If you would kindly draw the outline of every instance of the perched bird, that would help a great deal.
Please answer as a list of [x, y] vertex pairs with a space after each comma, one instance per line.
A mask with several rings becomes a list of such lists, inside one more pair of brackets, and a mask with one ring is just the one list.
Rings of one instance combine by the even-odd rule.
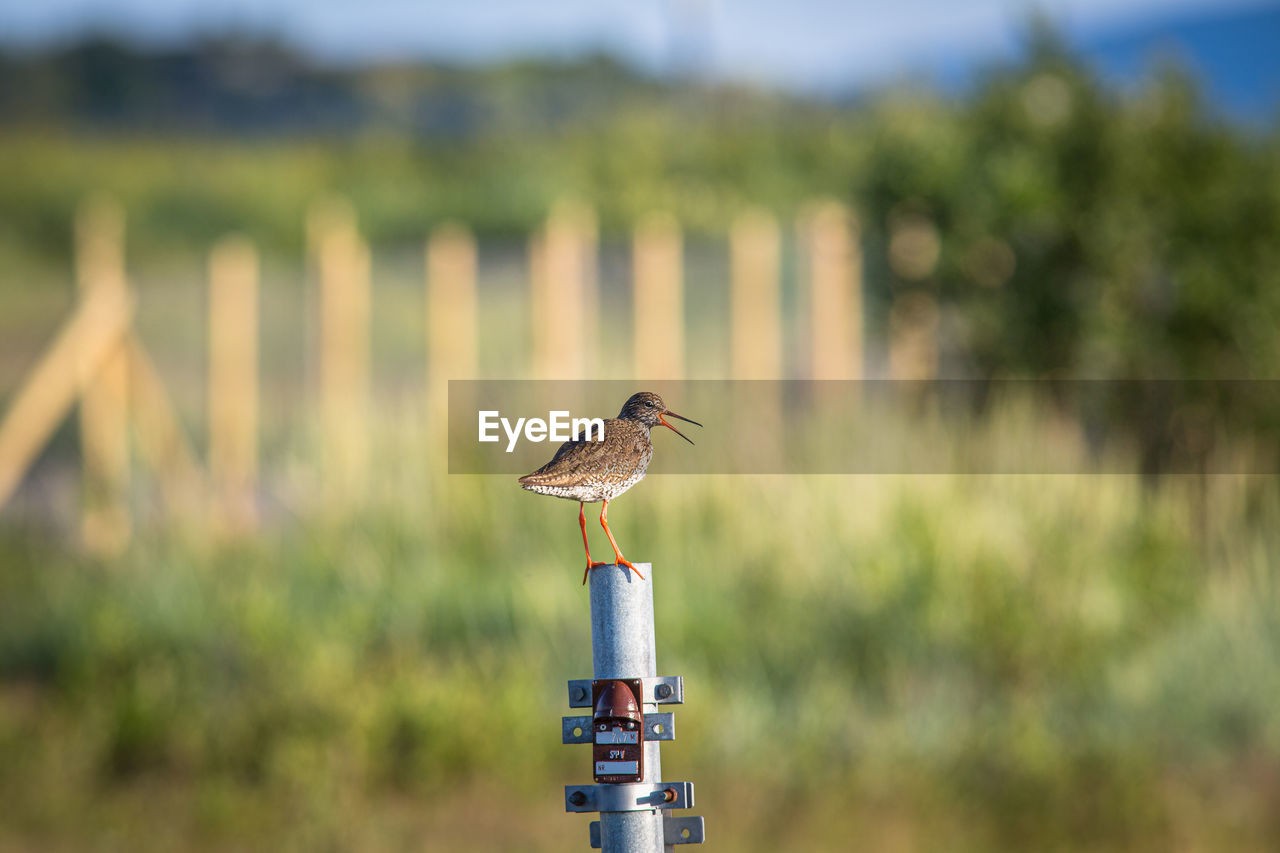
[[702, 425], [670, 411], [658, 394], [642, 391], [628, 398], [617, 418], [605, 420], [603, 440], [576, 439], [563, 443], [549, 463], [517, 480], [525, 490], [580, 502], [579, 520], [587, 561], [583, 584], [592, 568], [611, 564], [591, 561], [586, 532], [584, 503], [603, 501], [600, 522], [613, 548], [617, 564], [628, 568], [643, 579], [632, 563], [623, 557], [608, 526], [607, 513], [609, 502], [643, 479], [653, 452], [650, 433], [652, 427], [661, 425], [670, 429], [692, 444], [690, 439], [664, 419], [669, 416], [698, 426]]

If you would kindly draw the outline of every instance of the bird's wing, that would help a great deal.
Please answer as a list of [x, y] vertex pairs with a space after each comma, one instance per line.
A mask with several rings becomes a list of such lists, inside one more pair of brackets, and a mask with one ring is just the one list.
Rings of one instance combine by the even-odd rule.
[[522, 485], [547, 485], [552, 486], [579, 484], [583, 472], [589, 471], [604, 463], [606, 456], [604, 442], [580, 440], [562, 443], [551, 461], [535, 471], [518, 479]]
[[638, 439], [634, 442], [629, 442], [621, 452], [617, 440], [610, 435], [611, 420], [606, 422], [604, 440], [595, 441], [582, 439], [565, 442], [547, 464], [517, 481], [523, 485], [540, 485], [551, 486], [576, 485], [588, 474], [599, 476], [616, 466], [631, 468], [643, 456], [644, 446]]

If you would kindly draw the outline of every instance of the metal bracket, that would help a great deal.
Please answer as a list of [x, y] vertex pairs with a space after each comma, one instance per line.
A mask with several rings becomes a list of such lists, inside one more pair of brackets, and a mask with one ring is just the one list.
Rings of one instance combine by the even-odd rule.
[[670, 712], [657, 712], [644, 715], [645, 741], [668, 741], [675, 740], [674, 714]]
[[689, 782], [658, 782], [617, 785], [571, 785], [565, 787], [566, 812], [606, 812], [641, 811], [657, 809], [684, 809], [694, 807], [694, 785]]
[[[643, 677], [643, 695], [645, 703], [670, 704], [682, 704], [684, 700], [683, 680], [682, 676], [672, 676], [668, 677]], [[569, 706], [573, 708], [584, 707], [591, 707], [592, 693], [592, 679], [572, 679], [568, 683]]]
[[[670, 741], [675, 739], [674, 712], [656, 712], [643, 715], [645, 728], [643, 741]], [[593, 744], [593, 718], [589, 716], [562, 717], [562, 744]]]
[[[704, 820], [701, 816], [689, 817], [675, 817], [663, 815], [664, 846], [680, 844], [699, 844], [705, 842], [705, 831]], [[592, 821], [589, 826], [590, 847], [594, 849], [600, 849], [602, 845], [600, 821]]]

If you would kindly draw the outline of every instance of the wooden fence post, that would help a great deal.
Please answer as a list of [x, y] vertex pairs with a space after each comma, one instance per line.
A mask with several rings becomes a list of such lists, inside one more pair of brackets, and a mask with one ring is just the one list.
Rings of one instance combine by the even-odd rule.
[[258, 467], [259, 376], [258, 371], [258, 315], [259, 259], [251, 242], [237, 235], [221, 239], [209, 256], [209, 473], [217, 508], [225, 522], [237, 527], [252, 526], [256, 517], [255, 495]]
[[450, 378], [463, 379], [475, 378], [477, 370], [477, 250], [474, 238], [465, 227], [455, 224], [445, 224], [434, 229], [427, 242], [425, 253], [427, 329], [427, 387], [429, 400], [442, 399], [447, 391], [447, 382]]
[[188, 519], [197, 518], [204, 508], [205, 490], [204, 475], [156, 367], [135, 335], [126, 335], [125, 346], [129, 369], [130, 395], [130, 413], [137, 432], [139, 457], [159, 478], [164, 499], [170, 512]]
[[[736, 380], [778, 380], [782, 378], [782, 324], [780, 299], [781, 243], [777, 219], [764, 209], [752, 208], [739, 215], [732, 224], [730, 235], [731, 288], [731, 377]], [[733, 452], [741, 458], [753, 457], [762, 471], [781, 471], [782, 447], [782, 418], [780, 386], [776, 381], [732, 383], [732, 414], [735, 425], [730, 441], [737, 447]]]
[[80, 391], [116, 352], [128, 330], [133, 306], [113, 295], [100, 293], [85, 298], [15, 394], [0, 426], [0, 509], [17, 489], [23, 476], [58, 425], [74, 404]]
[[[80, 429], [84, 471], [84, 491], [81, 533], [86, 547], [105, 556], [120, 552], [129, 541], [132, 525], [129, 508], [130, 463], [128, 425], [129, 364], [122, 340], [117, 340], [109, 354], [100, 363], [85, 351], [80, 367], [81, 383]], [[91, 198], [82, 204], [76, 219], [76, 274], [82, 303], [99, 298], [124, 304], [129, 302], [124, 259], [125, 214], [119, 204], [104, 198]]]
[[776, 219], [766, 211], [754, 207], [740, 215], [731, 227], [731, 375], [736, 379], [779, 379], [782, 373], [781, 361], [780, 274], [780, 237]]
[[371, 263], [369, 249], [358, 234], [354, 212], [346, 201], [330, 200], [313, 210], [309, 230], [314, 240], [320, 304], [320, 410], [326, 489], [331, 500], [346, 504], [358, 499], [363, 491], [368, 457], [367, 419], [369, 406], [370, 310], [371, 306], [370, 285]]
[[814, 206], [802, 230], [807, 251], [809, 279], [809, 371], [811, 378], [822, 380], [854, 380], [863, 378], [862, 260], [857, 238], [858, 230], [853, 214], [844, 206], [834, 201], [824, 201]]
[[583, 377], [594, 358], [597, 327], [596, 223], [592, 210], [578, 203], [566, 201], [556, 204], [539, 234], [534, 237], [530, 247], [534, 374], [539, 378], [575, 379]]
[[634, 335], [634, 368], [636, 379], [678, 379], [684, 376], [683, 248], [680, 228], [674, 217], [664, 214], [656, 214], [645, 218], [636, 226], [633, 245]]

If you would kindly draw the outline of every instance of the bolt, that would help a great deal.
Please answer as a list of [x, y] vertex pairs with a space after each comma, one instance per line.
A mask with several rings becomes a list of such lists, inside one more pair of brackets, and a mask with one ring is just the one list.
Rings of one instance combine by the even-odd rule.
[[576, 702], [584, 700], [586, 697], [586, 690], [581, 686], [576, 686], [572, 689], [571, 696], [572, 700]]
[[670, 684], [662, 683], [657, 686], [655, 692], [658, 699], [667, 699], [672, 695], [673, 690]]
[[586, 794], [579, 790], [571, 793], [569, 797], [569, 801], [573, 806], [580, 807], [586, 804], [587, 800]]

